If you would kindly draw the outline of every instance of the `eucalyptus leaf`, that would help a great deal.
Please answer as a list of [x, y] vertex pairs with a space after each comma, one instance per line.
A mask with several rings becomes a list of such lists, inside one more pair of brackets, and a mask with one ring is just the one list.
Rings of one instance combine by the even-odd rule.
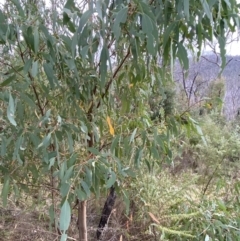
[[3, 186], [2, 189], [2, 194], [1, 192], [3, 203], [4, 208], [7, 204], [7, 202], [9, 191], [10, 178], [9, 175], [5, 175], [4, 180]]
[[65, 200], [65, 201], [62, 206], [61, 209], [59, 222], [59, 226], [60, 230], [64, 232], [68, 230], [70, 224], [71, 218], [71, 210], [68, 200]]
[[14, 118], [16, 117], [14, 117], [15, 113], [15, 108], [14, 101], [12, 97], [11, 93], [9, 93], [9, 101], [7, 111], [7, 115], [8, 119], [12, 125], [17, 126], [17, 124]]
[[106, 183], [106, 188], [109, 188], [113, 186], [113, 185], [116, 181], [116, 174], [112, 171], [113, 172], [109, 173], [109, 177], [110, 176]]

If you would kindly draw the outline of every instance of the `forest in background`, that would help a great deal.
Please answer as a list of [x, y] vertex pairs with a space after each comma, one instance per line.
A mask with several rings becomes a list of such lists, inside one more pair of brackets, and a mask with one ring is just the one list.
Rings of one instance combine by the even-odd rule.
[[[212, 81], [216, 81], [218, 78], [222, 78], [224, 82], [224, 95], [222, 101], [224, 102], [223, 107], [223, 113], [228, 120], [232, 120], [237, 117], [240, 105], [240, 82], [239, 84], [240, 76], [239, 66], [240, 62], [240, 56], [226, 56], [226, 60], [227, 64], [221, 74], [221, 58], [217, 55], [213, 53], [211, 53], [202, 56], [199, 61], [192, 59], [190, 61], [190, 67], [187, 76], [183, 78], [183, 73], [184, 71], [178, 63], [176, 63], [174, 74], [175, 81], [179, 84], [180, 88], [184, 88], [183, 80], [185, 80], [187, 84], [187, 90], [189, 93], [192, 86], [192, 92], [195, 92], [195, 96], [199, 100], [202, 98], [206, 97], [206, 89], [208, 89]], [[192, 93], [192, 100], [194, 103], [194, 93]]]

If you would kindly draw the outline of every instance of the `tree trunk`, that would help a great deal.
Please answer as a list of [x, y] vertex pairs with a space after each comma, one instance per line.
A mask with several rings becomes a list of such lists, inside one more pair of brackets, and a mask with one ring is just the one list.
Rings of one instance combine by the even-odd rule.
[[79, 241], [85, 241], [89, 240], [87, 238], [87, 221], [86, 221], [87, 219], [86, 214], [87, 206], [87, 202], [86, 200], [84, 201], [79, 201], [78, 204], [78, 221], [79, 237]]

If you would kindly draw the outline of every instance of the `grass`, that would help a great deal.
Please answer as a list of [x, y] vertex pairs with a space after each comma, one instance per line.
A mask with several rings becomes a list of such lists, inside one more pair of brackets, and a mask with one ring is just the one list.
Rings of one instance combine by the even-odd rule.
[[[147, 240], [151, 241], [162, 240], [240, 240], [240, 175], [234, 174], [234, 178], [227, 177], [214, 179], [209, 185], [207, 190], [203, 196], [203, 190], [206, 185], [207, 179], [203, 182], [202, 177], [190, 170], [186, 170], [174, 175], [168, 169], [158, 173], [140, 175], [132, 182], [126, 184], [126, 189], [130, 190], [130, 211], [127, 216], [125, 205], [120, 196], [116, 203], [107, 228], [103, 235], [103, 240], [126, 240], [130, 241], [139, 240]], [[20, 241], [34, 240], [38, 241], [45, 240], [59, 240], [59, 235], [53, 228], [49, 228], [48, 208], [47, 203], [37, 208], [32, 199], [21, 199], [21, 205], [17, 206], [9, 196], [8, 206], [4, 208], [0, 206], [1, 217], [0, 226], [0, 241], [7, 241], [22, 240]], [[100, 200], [91, 199], [88, 203], [88, 228], [89, 240], [95, 240], [96, 229], [100, 218], [102, 208], [106, 197], [102, 196]], [[78, 232], [76, 227], [77, 215], [76, 210], [73, 211], [71, 226], [68, 232], [70, 238], [67, 240], [77, 240]]]

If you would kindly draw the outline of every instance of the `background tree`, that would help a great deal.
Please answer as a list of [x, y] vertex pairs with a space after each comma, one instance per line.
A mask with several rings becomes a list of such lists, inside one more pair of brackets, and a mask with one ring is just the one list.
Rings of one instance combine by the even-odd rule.
[[[170, 144], [171, 136], [175, 136], [182, 124], [189, 124], [189, 128], [200, 132], [196, 122], [186, 115], [187, 121], [183, 123], [173, 116], [162, 123], [166, 131], [159, 131], [159, 126], [151, 121], [151, 110], [148, 104], [153, 88], [164, 98], [163, 85], [173, 77], [174, 59], [178, 58], [185, 70], [189, 67], [188, 50], [197, 48], [199, 56], [206, 40], [212, 40], [214, 36], [219, 43], [223, 67], [225, 63], [225, 32], [234, 31], [239, 21], [237, 1], [170, 1], [123, 1], [84, 1], [80, 3], [69, 0], [64, 5], [59, 1], [51, 1], [51, 7], [45, 7], [44, 1], [37, 2], [21, 0], [7, 1], [3, 5], [0, 12], [1, 74], [1, 146], [2, 196], [4, 205], [10, 193], [15, 193], [16, 197], [23, 191], [29, 192], [29, 184], [38, 185], [48, 182], [52, 203], [49, 212], [56, 229], [61, 233], [61, 240], [67, 240], [67, 231], [70, 224], [72, 208], [77, 198], [79, 239], [87, 241], [86, 212], [88, 200], [92, 193], [99, 197], [101, 192], [112, 187], [128, 201], [128, 194], [123, 187], [127, 178], [133, 176], [141, 165], [143, 158], [149, 167], [155, 161], [161, 163], [165, 160], [171, 162], [172, 154]], [[58, 225], [57, 210], [60, 201], [60, 216]]]

